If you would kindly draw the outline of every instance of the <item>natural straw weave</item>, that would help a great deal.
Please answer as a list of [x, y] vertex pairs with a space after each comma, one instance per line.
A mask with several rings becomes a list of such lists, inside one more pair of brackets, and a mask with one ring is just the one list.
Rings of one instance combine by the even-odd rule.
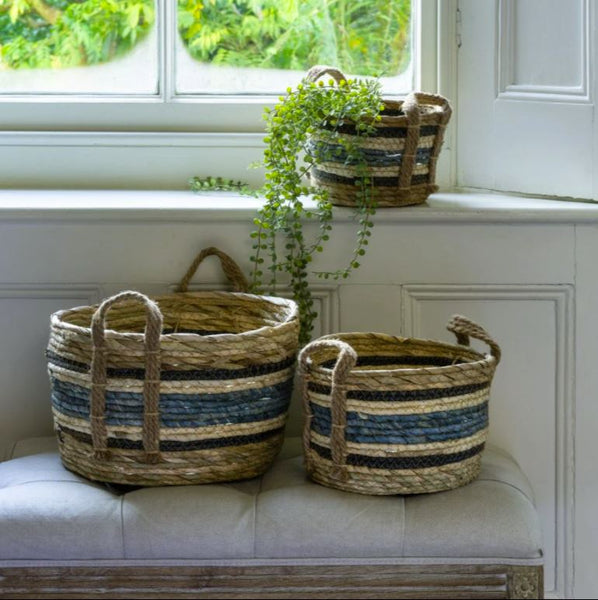
[[[500, 348], [481, 327], [461, 316], [454, 316], [447, 328], [456, 334], [459, 346], [434, 341], [394, 337], [376, 333], [345, 333], [326, 336], [307, 345], [299, 355], [300, 376], [306, 421], [303, 436], [306, 470], [313, 480], [324, 485], [348, 491], [375, 495], [414, 494], [452, 489], [472, 481], [479, 475], [481, 456], [488, 432], [488, 402], [492, 378], [500, 358]], [[470, 336], [485, 341], [492, 349], [486, 356], [468, 347]]]
[[51, 331], [47, 353], [54, 419], [62, 459], [66, 467], [92, 480], [134, 485], [176, 485], [247, 479], [264, 473], [280, 450], [292, 388], [299, 330], [297, 306], [292, 300], [252, 295], [244, 292], [187, 292], [187, 284], [204, 257], [216, 254], [235, 289], [246, 289], [246, 280], [233, 260], [215, 248], [203, 249], [181, 282], [180, 292], [151, 299], [133, 290], [121, 293], [96, 306], [86, 306], [57, 312], [51, 316]]
[[[347, 122], [339, 126], [339, 143], [332, 143], [324, 140], [316, 134], [310, 144], [316, 156], [326, 156], [325, 160], [313, 168], [310, 176], [312, 185], [329, 190], [331, 204], [343, 206], [354, 206], [360, 189], [355, 165], [348, 161], [342, 145], [343, 138], [358, 144], [365, 158], [368, 178], [372, 180], [372, 191], [377, 207], [397, 207], [423, 203], [431, 193], [437, 192], [438, 187], [435, 183], [437, 162], [446, 128], [452, 112], [448, 102], [443, 96], [413, 92], [403, 101], [383, 100], [384, 107], [374, 135], [358, 137], [354, 123]], [[337, 68], [318, 65], [309, 70], [306, 79], [314, 82], [324, 75], [329, 75], [338, 82], [346, 78]]]

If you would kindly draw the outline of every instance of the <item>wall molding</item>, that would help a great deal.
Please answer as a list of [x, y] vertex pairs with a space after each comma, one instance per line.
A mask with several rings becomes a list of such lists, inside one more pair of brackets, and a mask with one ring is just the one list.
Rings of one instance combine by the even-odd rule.
[[555, 324], [555, 395], [556, 451], [554, 456], [556, 489], [554, 522], [555, 526], [555, 588], [545, 590], [552, 597], [572, 597], [573, 583], [574, 522], [575, 516], [574, 494], [575, 476], [574, 435], [575, 428], [574, 347], [575, 316], [574, 311], [574, 289], [572, 285], [559, 284], [555, 285], [457, 285], [410, 284], [402, 286], [402, 327], [404, 336], [421, 337], [422, 303], [460, 300], [485, 302], [490, 301], [533, 301], [548, 302], [553, 305]]
[[88, 305], [98, 303], [101, 299], [103, 295], [101, 286], [97, 285], [66, 284], [57, 284], [53, 283], [41, 284], [0, 283], [0, 299], [24, 299], [31, 300], [42, 299], [67, 298], [80, 299], [83, 305]]
[[581, 80], [579, 85], [573, 86], [518, 84], [514, 83], [515, 77], [515, 59], [516, 55], [515, 40], [516, 23], [515, 8], [516, 0], [499, 0], [498, 5], [497, 21], [498, 35], [497, 71], [498, 79], [497, 86], [499, 99], [512, 100], [523, 100], [547, 102], [564, 102], [591, 103], [589, 67], [590, 45], [590, 28], [592, 12], [591, 3], [586, 0], [580, 0], [581, 4], [582, 23], [580, 25], [580, 66]]

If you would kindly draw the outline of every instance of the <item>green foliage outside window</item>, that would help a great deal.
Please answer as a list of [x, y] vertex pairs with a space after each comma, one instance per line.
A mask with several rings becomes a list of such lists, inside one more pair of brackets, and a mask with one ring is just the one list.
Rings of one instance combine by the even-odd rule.
[[[399, 73], [409, 61], [410, 0], [178, 0], [178, 26], [181, 39], [194, 59], [218, 65], [305, 70], [314, 64], [333, 64], [345, 72], [362, 75], [393, 75]], [[106, 62], [127, 52], [150, 30], [155, 20], [154, 0], [0, 0], [0, 68], [59, 68]]]
[[180, 34], [191, 55], [201, 61], [223, 65], [305, 70], [315, 64], [332, 64], [345, 72], [360, 75], [394, 75], [403, 70], [409, 60], [410, 0], [178, 0], [178, 21]]
[[106, 62], [127, 52], [149, 31], [155, 21], [154, 0], [0, 0], [0, 68], [62, 68]]

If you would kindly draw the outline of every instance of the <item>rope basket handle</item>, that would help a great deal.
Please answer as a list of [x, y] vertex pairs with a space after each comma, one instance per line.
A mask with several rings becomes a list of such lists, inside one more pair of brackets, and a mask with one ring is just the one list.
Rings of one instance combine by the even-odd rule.
[[341, 71], [335, 67], [326, 65], [315, 65], [309, 69], [305, 77], [308, 82], [312, 82], [314, 83], [319, 79], [325, 75], [330, 75], [338, 84], [341, 81], [348, 79]]
[[182, 279], [177, 290], [179, 292], [187, 292], [189, 283], [200, 265], [206, 257], [214, 255], [220, 259], [221, 266], [224, 273], [233, 286], [234, 291], [247, 293], [249, 289], [249, 283], [236, 262], [227, 254], [214, 247], [209, 247], [200, 251]]
[[93, 349], [91, 365], [91, 388], [90, 411], [91, 432], [95, 458], [101, 460], [109, 460], [109, 452], [107, 448], [107, 432], [105, 420], [107, 369], [107, 351], [105, 343], [106, 316], [109, 310], [117, 304], [133, 300], [143, 304], [146, 312], [146, 325], [144, 335], [145, 367], [145, 376], [143, 388], [144, 406], [142, 437], [146, 463], [156, 463], [160, 461], [159, 443], [160, 345], [163, 317], [158, 305], [143, 294], [133, 291], [125, 291], [103, 301], [92, 317], [91, 328]]
[[398, 183], [399, 189], [408, 190], [411, 186], [412, 177], [419, 143], [421, 118], [418, 97], [418, 93], [412, 92], [406, 97], [401, 106], [401, 110], [405, 114], [407, 121], [407, 130], [404, 148], [399, 170]]
[[413, 92], [419, 104], [425, 106], [435, 106], [439, 108], [443, 116], [441, 123], [448, 121], [452, 113], [452, 108], [448, 99], [438, 94], [433, 94], [422, 92]]
[[[331, 340], [315, 340], [303, 348], [298, 358], [302, 384], [302, 394], [304, 413], [306, 417], [303, 434], [304, 449], [308, 450], [312, 419], [313, 415], [309, 406], [307, 375], [311, 353], [320, 349], [333, 348], [339, 352], [332, 373], [332, 380], [330, 397], [332, 428], [330, 438], [332, 460], [337, 469], [336, 476], [345, 479], [347, 475], [345, 467], [346, 455], [346, 389], [345, 382], [351, 371], [356, 365], [358, 357], [356, 351], [348, 344], [341, 340], [329, 339]], [[307, 472], [311, 469], [310, 460], [310, 452], [305, 451]]]
[[469, 346], [470, 342], [470, 337], [483, 341], [490, 347], [490, 355], [495, 358], [497, 365], [501, 359], [501, 350], [499, 346], [485, 330], [474, 322], [467, 318], [461, 315], [454, 315], [447, 325], [447, 329], [456, 335], [458, 344]]

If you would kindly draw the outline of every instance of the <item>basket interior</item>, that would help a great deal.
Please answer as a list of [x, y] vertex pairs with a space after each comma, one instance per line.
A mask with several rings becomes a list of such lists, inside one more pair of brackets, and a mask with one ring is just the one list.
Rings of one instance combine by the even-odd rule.
[[[338, 335], [333, 339], [339, 339], [349, 344], [357, 352], [358, 360], [353, 372], [383, 371], [405, 369], [448, 367], [455, 365], [475, 362], [486, 359], [484, 355], [470, 348], [429, 340], [424, 340], [413, 338], [403, 338], [374, 333], [368, 334], [355, 333]], [[311, 355], [313, 364], [325, 369], [333, 369], [338, 356], [337, 348], [320, 348]]]
[[[202, 335], [215, 335], [225, 333], [239, 334], [269, 326], [273, 327], [288, 322], [295, 317], [295, 309], [289, 301], [277, 298], [260, 297], [239, 293], [217, 292], [198, 292], [174, 294], [154, 298], [161, 310], [163, 317], [163, 334], [178, 333], [192, 333]], [[144, 333], [146, 321], [145, 312], [141, 304], [128, 301], [111, 307], [106, 318], [106, 328], [117, 332]], [[92, 317], [98, 306], [89, 306], [66, 311], [61, 318], [63, 322], [82, 327], [90, 327]]]

